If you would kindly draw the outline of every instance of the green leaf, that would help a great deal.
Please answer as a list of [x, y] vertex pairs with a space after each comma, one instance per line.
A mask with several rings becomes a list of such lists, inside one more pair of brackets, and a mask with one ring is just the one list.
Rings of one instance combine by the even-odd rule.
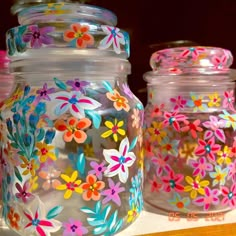
[[135, 137], [131, 143], [129, 149], [130, 152], [136, 145], [138, 138], [139, 137]]
[[18, 169], [17, 168], [16, 166], [14, 169], [15, 175], [20, 182], [24, 181], [23, 180], [21, 175]]
[[62, 206], [57, 206], [49, 210], [46, 217], [47, 219], [51, 219], [54, 218], [62, 212], [63, 208]]
[[56, 78], [54, 78], [54, 81], [57, 87], [61, 89], [66, 90], [67, 88], [66, 84], [60, 80]]

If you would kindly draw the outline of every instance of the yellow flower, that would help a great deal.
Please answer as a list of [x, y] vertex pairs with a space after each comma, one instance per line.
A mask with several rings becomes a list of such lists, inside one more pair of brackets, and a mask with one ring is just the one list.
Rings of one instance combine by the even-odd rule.
[[147, 129], [151, 136], [150, 141], [153, 142], [157, 141], [159, 143], [161, 142], [163, 138], [167, 135], [165, 131], [163, 131], [163, 123], [161, 122], [154, 122], [156, 121], [152, 122], [152, 127], [150, 127]]
[[224, 163], [227, 165], [229, 165], [232, 161], [230, 157], [230, 148], [227, 146], [225, 146], [223, 151], [218, 151], [217, 154], [219, 157], [217, 160], [217, 163], [221, 165]]
[[55, 153], [54, 153], [50, 151], [54, 149], [54, 146], [50, 145], [49, 145], [45, 143], [38, 142], [36, 145], [36, 146], [39, 150], [38, 149], [37, 154], [39, 157], [40, 162], [42, 163], [47, 161], [47, 158], [49, 158], [55, 161], [57, 159]]
[[69, 199], [72, 195], [73, 192], [76, 192], [80, 194], [83, 192], [82, 188], [78, 186], [81, 184], [81, 180], [77, 179], [78, 175], [78, 171], [74, 171], [70, 177], [64, 174], [61, 174], [61, 178], [67, 183], [65, 184], [63, 184], [56, 187], [57, 190], [66, 190], [64, 197], [65, 199]]
[[88, 144], [84, 144], [84, 153], [86, 157], [93, 157], [94, 155], [94, 153], [93, 146]]
[[193, 158], [195, 157], [194, 152], [196, 145], [197, 144], [190, 143], [186, 142], [188, 143], [184, 143], [182, 148], [179, 150], [180, 154], [181, 157], [184, 158]]
[[128, 214], [127, 223], [129, 223], [133, 221], [137, 218], [138, 214], [137, 205], [136, 207], [133, 203], [132, 208], [132, 209], [128, 211]]
[[110, 121], [106, 121], [105, 123], [106, 127], [110, 129], [110, 130], [107, 131], [102, 134], [101, 135], [102, 138], [106, 138], [110, 136], [111, 135], [112, 135], [115, 142], [119, 141], [118, 140], [118, 134], [122, 135], [123, 137], [126, 133], [125, 130], [120, 128], [124, 125], [124, 121], [118, 121], [115, 117], [114, 124]]
[[28, 175], [29, 173], [33, 176], [35, 176], [35, 170], [39, 167], [36, 164], [34, 159], [32, 159], [29, 161], [23, 156], [20, 157], [20, 159], [24, 162], [20, 164], [21, 168], [25, 169], [22, 174], [24, 175]]
[[210, 100], [208, 103], [209, 108], [210, 107], [215, 107], [213, 106], [218, 107], [220, 106], [221, 98], [219, 96], [217, 92], [213, 93], [215, 94], [208, 95], [208, 96]]
[[206, 180], [200, 181], [200, 176], [197, 176], [194, 181], [190, 176], [186, 176], [185, 179], [188, 184], [191, 184], [187, 186], [185, 186], [184, 191], [188, 192], [191, 191], [190, 196], [193, 200], [194, 199], [197, 197], [197, 193], [199, 193], [203, 195], [205, 194], [204, 188], [209, 185], [209, 181]]
[[39, 187], [37, 180], [38, 182], [38, 176], [37, 176], [30, 178], [29, 183], [30, 188], [29, 186], [29, 192], [32, 192], [38, 189], [38, 185]]

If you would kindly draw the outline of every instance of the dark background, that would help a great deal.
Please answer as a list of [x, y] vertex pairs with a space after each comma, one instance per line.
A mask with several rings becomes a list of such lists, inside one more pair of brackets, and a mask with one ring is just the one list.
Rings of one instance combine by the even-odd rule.
[[[88, 3], [96, 5], [112, 10], [118, 16], [118, 27], [126, 30], [130, 33], [131, 39], [131, 56], [129, 60], [132, 64], [132, 75], [129, 76], [129, 83], [131, 88], [138, 97], [145, 103], [146, 101], [146, 96], [144, 89], [146, 85], [142, 76], [144, 72], [150, 70], [149, 61], [150, 55], [158, 48], [152, 45], [170, 41], [181, 40], [190, 40], [196, 42], [200, 45], [207, 46], [214, 46], [227, 48], [236, 56], [236, 0], [222, 0], [215, 1], [207, 0], [148, 0], [101, 0], [93, 1], [93, 0]], [[0, 11], [0, 49], [5, 49], [5, 32], [10, 28], [18, 25], [16, 16], [11, 15], [10, 10], [12, 3], [10, 0], [1, 0]], [[232, 67], [236, 67], [235, 62]]]

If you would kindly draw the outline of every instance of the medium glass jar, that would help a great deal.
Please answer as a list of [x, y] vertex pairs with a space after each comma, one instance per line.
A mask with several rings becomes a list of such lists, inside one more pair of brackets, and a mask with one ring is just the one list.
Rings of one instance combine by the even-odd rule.
[[19, 21], [22, 25], [8, 31], [7, 36], [8, 53], [12, 56], [11, 69], [16, 78], [16, 85], [14, 91], [4, 105], [3, 118], [7, 126], [7, 135], [8, 139], [5, 145], [8, 151], [4, 157], [7, 163], [3, 179], [4, 195], [4, 216], [10, 228], [21, 235], [113, 235], [133, 222], [141, 212], [143, 206], [142, 191], [142, 136], [143, 106], [130, 90], [126, 78], [130, 71], [130, 64], [127, 59], [129, 55], [129, 37], [127, 33], [116, 27], [116, 16], [108, 10], [97, 7], [79, 4], [65, 4], [57, 4], [39, 5], [19, 12]]
[[236, 121], [235, 98], [235, 71], [228, 69], [234, 60], [229, 50], [218, 48], [196, 46], [198, 47], [189, 47], [171, 48], [159, 51], [152, 55], [150, 62], [153, 71], [145, 73], [144, 77], [147, 82], [148, 94], [148, 103], [145, 110], [145, 131], [144, 136], [145, 158], [145, 173], [144, 196], [145, 201], [155, 207], [171, 213], [176, 212], [193, 212], [197, 214], [213, 212], [214, 213], [226, 211], [236, 207]]

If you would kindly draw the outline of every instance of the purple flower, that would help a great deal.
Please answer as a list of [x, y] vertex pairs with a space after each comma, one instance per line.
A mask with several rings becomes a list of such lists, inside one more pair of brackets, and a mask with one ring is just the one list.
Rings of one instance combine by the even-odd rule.
[[22, 199], [23, 202], [26, 203], [28, 203], [26, 202], [30, 199], [29, 198], [33, 196], [31, 193], [27, 192], [27, 191], [29, 188], [29, 183], [27, 182], [25, 182], [22, 189], [21, 185], [18, 183], [15, 184], [16, 189], [17, 187], [18, 193], [15, 194], [17, 198]]
[[216, 205], [220, 204], [219, 203], [219, 199], [218, 196], [220, 195], [220, 191], [217, 189], [212, 189], [212, 190], [208, 187], [204, 187], [205, 195], [200, 197], [198, 197], [194, 200], [193, 201], [194, 204], [198, 206], [204, 206], [204, 210], [207, 211], [210, 207], [211, 204]]
[[121, 201], [119, 196], [119, 192], [120, 193], [122, 192], [126, 190], [125, 189], [124, 187], [120, 187], [120, 185], [121, 183], [119, 182], [115, 184], [112, 179], [108, 178], [110, 179], [108, 179], [109, 185], [110, 188], [105, 190], [101, 192], [101, 195], [106, 196], [103, 200], [102, 203], [105, 204], [111, 200], [112, 201], [118, 205], [119, 206], [121, 205]]
[[103, 173], [106, 169], [104, 160], [102, 163], [98, 164], [97, 162], [93, 161], [92, 162], [91, 160], [90, 165], [93, 169], [94, 170], [91, 170], [87, 173], [90, 174], [96, 175], [99, 180], [103, 179], [102, 178]]
[[126, 95], [132, 99], [133, 98], [133, 94], [130, 89], [127, 83], [123, 83], [125, 84], [122, 84], [123, 90]]
[[51, 100], [49, 96], [47, 95], [50, 94], [51, 94], [55, 92], [55, 88], [49, 88], [48, 90], [47, 85], [47, 83], [44, 83], [43, 88], [37, 90], [36, 93], [39, 94], [36, 99], [38, 101], [42, 99], [49, 101]]
[[192, 160], [191, 159], [189, 164], [194, 168], [193, 175], [194, 176], [200, 175], [202, 178], [205, 177], [206, 173], [206, 171], [212, 171], [213, 169], [213, 168], [212, 164], [206, 162], [206, 158], [205, 157], [201, 157], [200, 156], [199, 161]]
[[53, 43], [53, 39], [52, 38], [48, 36], [48, 32], [49, 33], [53, 32], [55, 28], [53, 27], [44, 27], [40, 29], [39, 30], [38, 26], [32, 25], [30, 26], [28, 26], [28, 30], [23, 36], [23, 41], [27, 43], [30, 42], [31, 47], [34, 48], [41, 48], [43, 44], [48, 45], [52, 44]]
[[68, 221], [69, 222], [64, 222], [63, 225], [64, 229], [65, 229], [63, 233], [63, 236], [76, 236], [76, 235], [80, 236], [85, 234], [89, 232], [88, 231], [85, 227], [84, 228], [81, 221], [72, 219], [71, 217]]
[[79, 91], [84, 94], [85, 94], [84, 86], [85, 87], [89, 85], [89, 82], [85, 81], [82, 81], [78, 79], [73, 79], [75, 80], [68, 80], [66, 83], [67, 85], [72, 86], [72, 90], [75, 91]]

